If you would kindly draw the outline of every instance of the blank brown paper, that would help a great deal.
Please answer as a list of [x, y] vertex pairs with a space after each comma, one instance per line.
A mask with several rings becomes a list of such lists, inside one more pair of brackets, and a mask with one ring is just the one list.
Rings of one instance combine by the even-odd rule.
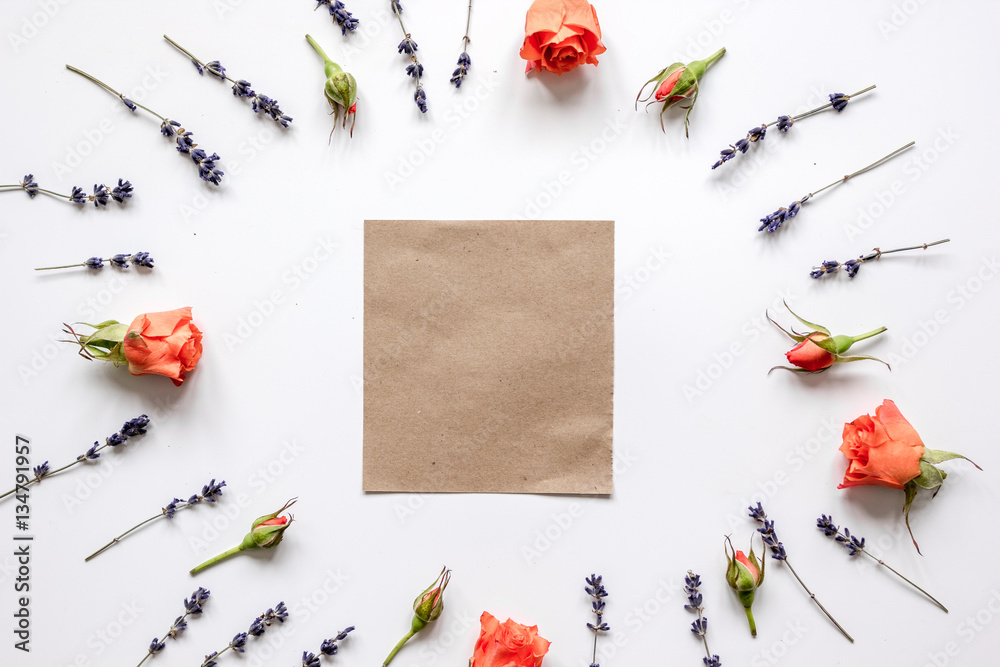
[[612, 490], [614, 223], [610, 221], [366, 221], [364, 233], [364, 440], [363, 487], [365, 491], [610, 494]]

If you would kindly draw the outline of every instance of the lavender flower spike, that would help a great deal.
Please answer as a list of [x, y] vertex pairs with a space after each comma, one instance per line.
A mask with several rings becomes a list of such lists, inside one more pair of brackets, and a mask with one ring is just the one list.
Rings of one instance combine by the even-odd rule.
[[873, 249], [870, 253], [860, 256], [856, 259], [851, 259], [841, 263], [834, 260], [824, 261], [820, 266], [814, 267], [810, 274], [812, 278], [817, 279], [827, 275], [838, 274], [842, 268], [849, 278], [854, 278], [858, 273], [863, 263], [874, 260], [879, 260], [883, 255], [921, 249], [925, 250], [930, 247], [949, 242], [951, 239], [944, 239], [931, 243], [926, 243], [919, 245], [885, 251], [878, 248]]
[[154, 637], [148, 647], [146, 656], [138, 663], [139, 667], [150, 657], [159, 653], [165, 649], [167, 639], [176, 639], [187, 628], [187, 617], [194, 615], [200, 615], [203, 610], [203, 606], [210, 596], [209, 590], [200, 587], [195, 590], [190, 599], [184, 598], [184, 604], [185, 610], [184, 614], [176, 618], [167, 633], [161, 638]]
[[683, 606], [686, 610], [694, 612], [698, 615], [698, 619], [692, 623], [692, 633], [702, 640], [706, 653], [703, 663], [707, 667], [721, 667], [721, 661], [718, 655], [710, 652], [706, 636], [708, 620], [703, 614], [704, 609], [702, 605], [703, 598], [699, 590], [701, 583], [700, 576], [689, 570], [685, 578], [684, 590], [687, 595], [687, 603]]

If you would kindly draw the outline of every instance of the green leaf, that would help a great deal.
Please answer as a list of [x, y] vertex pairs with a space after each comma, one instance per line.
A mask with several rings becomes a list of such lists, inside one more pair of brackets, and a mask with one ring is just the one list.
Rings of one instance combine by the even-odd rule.
[[932, 465], [922, 460], [919, 462], [920, 470], [920, 475], [911, 482], [925, 489], [933, 489], [941, 486], [944, 480], [944, 476], [942, 472]]
[[931, 464], [938, 464], [949, 460], [958, 459], [962, 459], [971, 463], [978, 469], [982, 470], [982, 468], [963, 455], [942, 450], [934, 450], [925, 448], [921, 461], [925, 461]]
[[820, 325], [805, 320], [799, 316], [793, 311], [788, 306], [787, 302], [783, 302], [785, 306], [794, 317], [807, 326], [812, 327], [814, 330], [831, 335], [831, 332], [826, 328]]

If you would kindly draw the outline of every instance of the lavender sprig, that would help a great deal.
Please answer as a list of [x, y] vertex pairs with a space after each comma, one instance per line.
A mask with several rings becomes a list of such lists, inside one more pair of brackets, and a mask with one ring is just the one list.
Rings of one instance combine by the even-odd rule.
[[761, 224], [757, 230], [762, 232], [766, 229], [768, 233], [773, 233], [782, 227], [785, 222], [796, 215], [804, 204], [813, 197], [828, 189], [846, 182], [850, 179], [874, 168], [889, 160], [914, 145], [914, 140], [904, 146], [866, 166], [835, 181], [817, 190], [790, 204], [788, 208], [782, 207], [760, 219]]
[[590, 667], [600, 667], [596, 660], [597, 654], [597, 646], [598, 636], [602, 633], [607, 632], [611, 629], [603, 620], [605, 605], [604, 599], [609, 596], [602, 582], [603, 578], [601, 575], [592, 574], [584, 580], [587, 585], [584, 590], [593, 598], [592, 603], [592, 611], [595, 615], [596, 619], [594, 623], [587, 622], [587, 627], [594, 633], [593, 657]]
[[[218, 60], [207, 63], [202, 61], [164, 34], [164, 39], [177, 49], [190, 58], [200, 75], [205, 71], [221, 81], [227, 81], [233, 84], [232, 89], [233, 95], [237, 97], [251, 98], [251, 107], [254, 113], [263, 113], [285, 128], [289, 126], [293, 119], [280, 110], [278, 101], [267, 96], [254, 91], [250, 82], [243, 80], [235, 80], [226, 74], [226, 69]], [[218, 156], [213, 156], [216, 161]]]
[[423, 67], [419, 62], [417, 55], [418, 46], [406, 29], [402, 17], [402, 8], [399, 0], [390, 0], [391, 9], [398, 20], [404, 38], [397, 47], [400, 54], [406, 54], [411, 62], [406, 69], [406, 73], [414, 79], [415, 86], [414, 101], [421, 113], [427, 113], [426, 94], [422, 85], [421, 78], [423, 74]]
[[134, 189], [130, 182], [118, 178], [118, 186], [109, 189], [105, 184], [94, 184], [93, 189], [93, 194], [87, 195], [83, 189], [76, 186], [72, 187], [71, 194], [67, 195], [44, 189], [39, 187], [32, 174], [27, 174], [22, 182], [17, 184], [0, 185], [0, 191], [14, 191], [11, 189], [22, 189], [33, 199], [38, 193], [43, 193], [59, 199], [66, 199], [69, 203], [82, 204], [92, 201], [96, 207], [106, 206], [111, 199], [120, 204], [124, 203], [126, 199], [131, 198]]
[[787, 554], [783, 545], [778, 539], [775, 532], [773, 520], [769, 520], [759, 501], [755, 507], [749, 507], [749, 516], [762, 525], [756, 529], [762, 536], [764, 544], [770, 549], [772, 558], [784, 562], [793, 575], [812, 600], [845, 637], [854, 643], [853, 637], [837, 622], [800, 578], [788, 560]]
[[841, 529], [833, 523], [832, 517], [824, 514], [817, 519], [817, 527], [828, 537], [832, 537], [847, 549], [851, 557], [863, 554], [874, 560], [921, 593], [941, 609], [948, 612], [945, 606], [926, 591], [890, 566], [866, 550], [865, 545], [865, 538], [852, 535], [847, 527]]
[[879, 260], [883, 255], [920, 249], [926, 250], [927, 248], [949, 242], [950, 238], [930, 243], [884, 251], [878, 248], [873, 249], [870, 253], [860, 256], [856, 259], [851, 259], [842, 263], [832, 260], [825, 261], [819, 266], [814, 266], [809, 275], [816, 280], [826, 275], [837, 274], [843, 269], [849, 277], [853, 279], [859, 271], [862, 263], [874, 260]]
[[355, 626], [350, 626], [338, 633], [333, 637], [323, 640], [319, 649], [319, 655], [308, 651], [303, 651], [302, 656], [302, 667], [321, 667], [321, 655], [325, 655], [331, 657], [337, 654], [339, 649], [339, 642], [345, 639], [349, 633], [355, 630]]
[[469, 0], [467, 18], [467, 22], [465, 34], [463, 38], [463, 50], [458, 59], [457, 63], [458, 67], [454, 71], [450, 81], [457, 89], [461, 87], [462, 82], [467, 75], [471, 65], [471, 59], [468, 54], [468, 46], [471, 40], [469, 36], [471, 21], [472, 0]]
[[51, 469], [48, 460], [33, 469], [34, 477], [30, 478], [20, 473], [16, 487], [0, 496], [0, 500], [22, 490], [34, 483], [39, 483], [42, 479], [55, 475], [81, 463], [98, 459], [100, 455], [100, 451], [108, 447], [114, 448], [123, 444], [130, 438], [145, 434], [150, 421], [148, 417], [144, 414], [126, 422], [120, 431], [108, 436], [104, 444], [100, 444], [96, 441], [88, 450], [76, 458], [73, 462], [56, 469]]
[[178, 635], [186, 629], [188, 617], [202, 614], [203, 606], [210, 596], [210, 591], [199, 586], [192, 594], [190, 599], [184, 598], [184, 604], [185, 610], [184, 614], [176, 618], [167, 633], [162, 638], [154, 637], [149, 646], [146, 654], [136, 667], [140, 667], [150, 657], [161, 652], [165, 648], [167, 639], [177, 639]]
[[701, 583], [700, 576], [689, 569], [685, 578], [684, 590], [687, 595], [687, 603], [683, 606], [687, 610], [697, 613], [698, 619], [692, 623], [692, 633], [703, 641], [706, 656], [703, 660], [705, 667], [721, 667], [721, 660], [717, 654], [713, 655], [710, 651], [706, 637], [708, 620], [703, 614], [704, 609], [702, 605], [703, 598], [699, 591]]
[[764, 123], [750, 130], [745, 138], [738, 141], [720, 152], [720, 159], [711, 166], [713, 170], [733, 159], [740, 153], [745, 154], [748, 150], [751, 144], [764, 139], [767, 127], [776, 126], [779, 131], [786, 133], [792, 126], [794, 122], [831, 108], [838, 112], [842, 111], [851, 99], [877, 88], [873, 85], [849, 96], [842, 93], [836, 93], [829, 95], [829, 102], [819, 107], [794, 116], [782, 115], [770, 123]]
[[92, 257], [81, 263], [68, 265], [35, 268], [36, 271], [63, 269], [81, 267], [86, 267], [93, 270], [101, 270], [106, 262], [118, 268], [125, 269], [129, 268], [130, 264], [136, 267], [154, 268], [154, 259], [150, 257], [148, 252], [136, 252], [138, 253], [128, 254], [123, 253], [114, 255], [110, 258]]
[[218, 657], [231, 650], [238, 653], [244, 653], [249, 636], [259, 637], [276, 621], [282, 624], [288, 616], [287, 609], [283, 600], [253, 620], [247, 631], [238, 633], [232, 638], [227, 646], [221, 650], [206, 655], [201, 667], [216, 667]]
[[[93, 76], [77, 68], [66, 64], [68, 69], [84, 77], [120, 98], [123, 102], [133, 113], [140, 108], [161, 120], [160, 131], [164, 137], [176, 137], [176, 149], [180, 154], [190, 156], [192, 160], [199, 168], [199, 175], [204, 181], [212, 183], [216, 186], [220, 185], [224, 172], [215, 167], [215, 160], [219, 159], [219, 155], [213, 154], [210, 160], [206, 162], [192, 152], [197, 145], [193, 140], [191, 132], [186, 130], [178, 121], [170, 119], [155, 112], [141, 104], [135, 103], [128, 99], [121, 93]], [[77, 190], [75, 187], [71, 201], [76, 202]], [[206, 156], [202, 150], [200, 156]]]
[[202, 502], [215, 503], [223, 493], [222, 488], [226, 486], [226, 481], [217, 482], [213, 478], [209, 483], [203, 486], [201, 493], [190, 496], [186, 501], [176, 497], [156, 514], [132, 527], [116, 537], [92, 554], [85, 558], [85, 563], [116, 544], [122, 539], [139, 528], [159, 518], [173, 519], [177, 511], [193, 506]]
[[317, 0], [317, 5], [314, 11], [322, 6], [327, 6], [333, 22], [341, 28], [343, 36], [346, 36], [347, 32], [354, 32], [357, 28], [359, 24], [359, 20], [353, 17], [352, 13], [346, 10], [345, 5], [339, 0]]

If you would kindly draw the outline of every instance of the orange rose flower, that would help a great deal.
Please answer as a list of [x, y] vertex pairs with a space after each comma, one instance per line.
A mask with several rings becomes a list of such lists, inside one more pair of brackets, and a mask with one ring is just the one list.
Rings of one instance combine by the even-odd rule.
[[524, 626], [509, 619], [502, 624], [487, 611], [481, 615], [481, 633], [474, 650], [470, 667], [540, 667], [543, 657], [547, 653], [550, 642], [537, 634], [537, 626]]
[[840, 449], [850, 461], [843, 481], [838, 488], [868, 485], [879, 485], [902, 490], [906, 484], [920, 475], [920, 461], [925, 449], [923, 442], [915, 430], [901, 414], [893, 401], [886, 399], [876, 411], [875, 417], [864, 415], [845, 425], [843, 432], [843, 442]]
[[601, 31], [595, 8], [584, 0], [536, 0], [527, 11], [525, 29], [526, 34], [519, 56], [528, 61], [525, 72], [547, 70], [560, 75], [573, 69], [582, 64], [598, 64], [596, 56], [607, 51], [601, 41]]
[[177, 387], [182, 383], [186, 374], [194, 369], [202, 354], [202, 333], [192, 322], [192, 308], [186, 307], [177, 310], [139, 315], [131, 324], [122, 344], [122, 349], [129, 366], [129, 371], [134, 375], [159, 374], [170, 378]]

